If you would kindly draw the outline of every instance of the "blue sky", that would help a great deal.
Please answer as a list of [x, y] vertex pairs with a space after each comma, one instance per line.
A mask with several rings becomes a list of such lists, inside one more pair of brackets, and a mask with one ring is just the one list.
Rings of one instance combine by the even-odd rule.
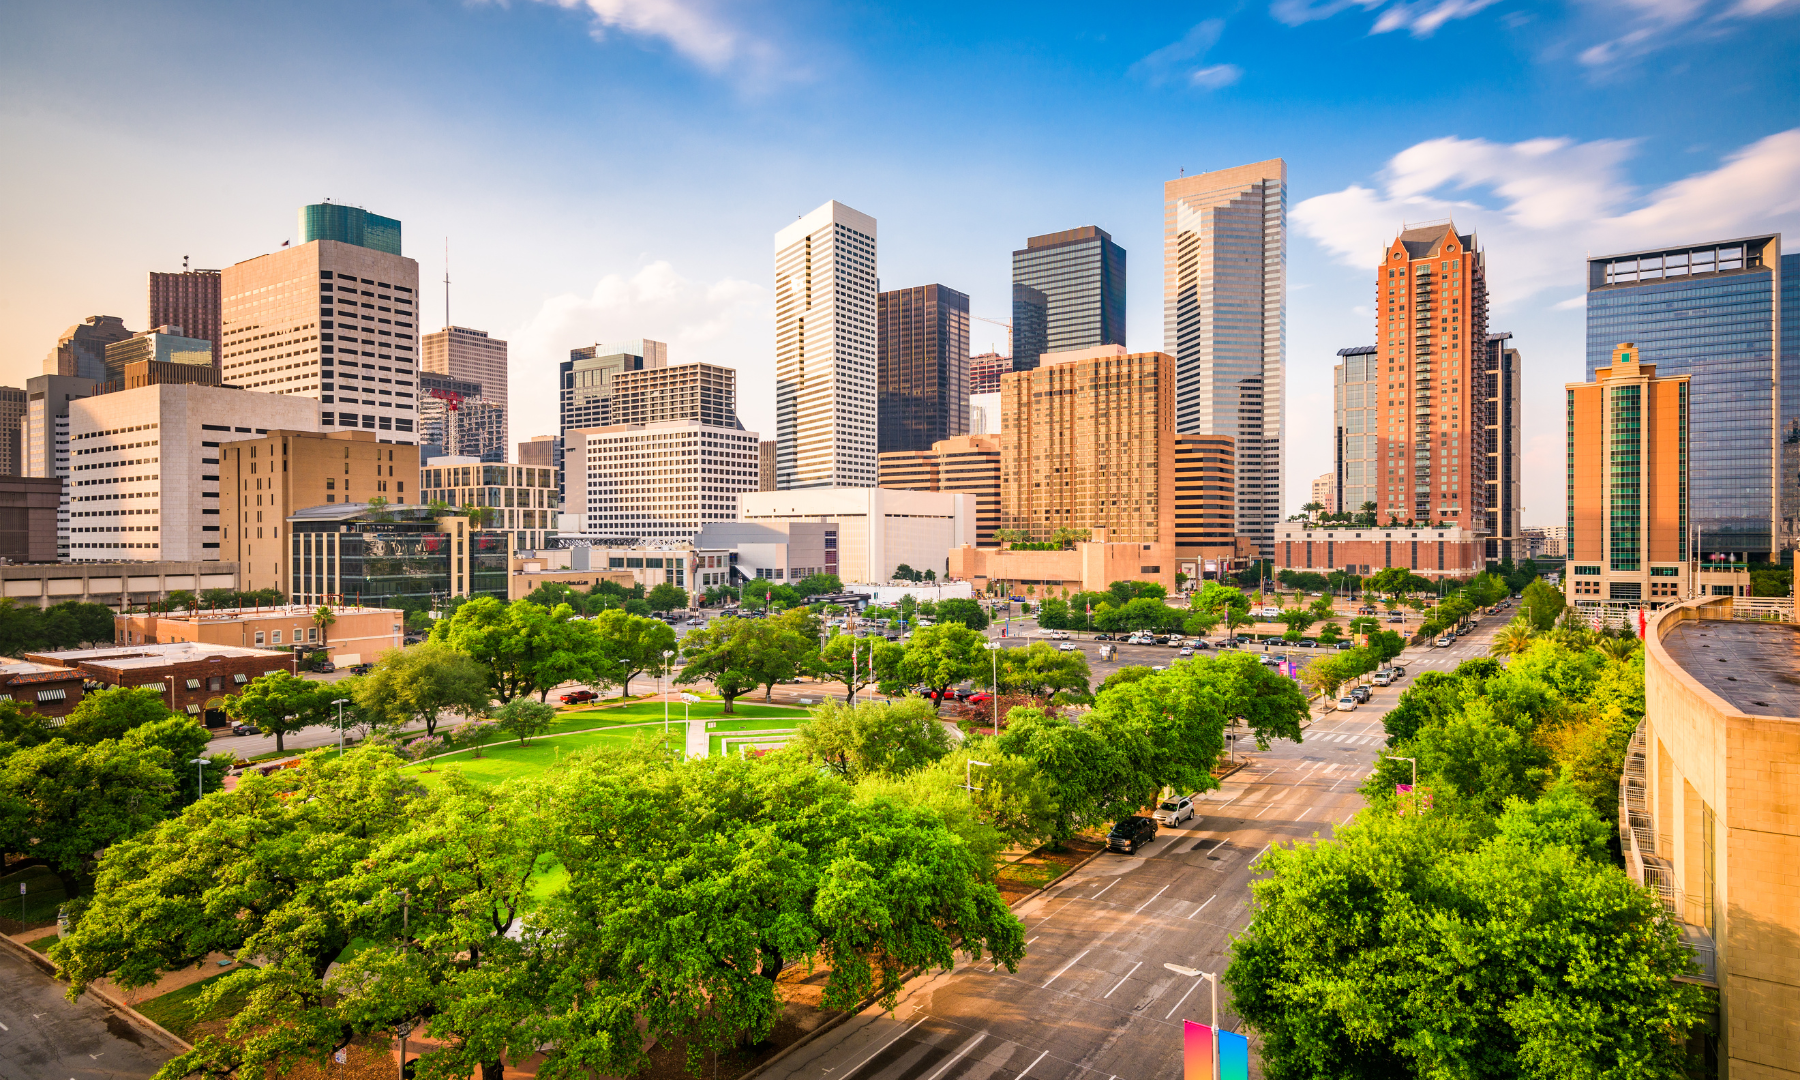
[[[554, 365], [574, 345], [644, 336], [671, 342], [671, 358], [737, 366], [745, 424], [772, 430], [772, 233], [831, 197], [878, 218], [883, 287], [939, 282], [970, 292], [976, 315], [1007, 316], [1009, 253], [1031, 234], [1097, 223], [1129, 250], [1129, 345], [1161, 348], [1161, 182], [1177, 173], [1284, 156], [1291, 176], [1287, 505], [1306, 501], [1306, 480], [1329, 467], [1329, 370], [1338, 348], [1373, 340], [1368, 267], [1400, 223], [1452, 216], [1488, 248], [1495, 329], [1511, 329], [1526, 361], [1527, 523], [1561, 520], [1561, 384], [1581, 376], [1584, 254], [1779, 229], [1800, 237], [1800, 0], [1416, 0], [1299, 0], [1221, 5], [903, 5], [621, 0], [324, 0], [310, 4], [16, 2], [0, 7], [0, 177], [8, 210], [0, 221], [0, 380], [22, 386], [64, 326], [95, 313], [143, 326], [145, 271], [231, 264], [292, 239], [296, 206], [328, 197], [400, 218], [424, 280], [440, 279], [450, 239], [453, 320], [511, 340], [515, 439], [555, 430]], [[1004, 342], [1004, 330], [976, 322], [975, 347]], [[441, 290], [427, 288], [427, 323], [442, 322]]]

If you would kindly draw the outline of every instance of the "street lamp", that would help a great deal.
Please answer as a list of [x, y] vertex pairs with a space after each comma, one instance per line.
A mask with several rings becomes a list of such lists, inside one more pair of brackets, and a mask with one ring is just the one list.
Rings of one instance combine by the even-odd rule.
[[669, 719], [668, 701], [666, 693], [662, 689], [663, 678], [668, 672], [669, 660], [675, 655], [673, 651], [664, 650], [661, 654], [665, 665], [659, 672], [659, 693], [664, 697], [665, 713], [665, 743], [668, 735]]
[[1212, 1065], [1211, 1074], [1215, 1080], [1219, 1078], [1219, 1049], [1217, 1001], [1218, 977], [1216, 973], [1211, 973], [1170, 963], [1164, 963], [1165, 969], [1190, 978], [1204, 978], [1212, 984], [1211, 997], [1211, 1056]]
[[351, 699], [333, 699], [332, 704], [337, 706], [337, 722], [339, 738], [339, 744], [340, 758], [344, 752], [343, 729], [343, 715], [342, 705], [351, 701]]
[[191, 759], [189, 763], [197, 766], [197, 801], [203, 794], [204, 770], [204, 766], [209, 763], [208, 759], [202, 758]]

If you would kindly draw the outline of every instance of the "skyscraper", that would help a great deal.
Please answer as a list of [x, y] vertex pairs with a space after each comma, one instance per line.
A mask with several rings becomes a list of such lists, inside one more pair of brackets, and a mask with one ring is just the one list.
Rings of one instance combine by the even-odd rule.
[[706, 425], [743, 430], [737, 415], [735, 398], [736, 370], [701, 362], [632, 371], [621, 371], [614, 376], [610, 424], [651, 424], [674, 420], [696, 420]]
[[1236, 437], [1237, 529], [1256, 540], [1265, 558], [1273, 556], [1274, 526], [1281, 516], [1284, 451], [1286, 166], [1282, 159], [1167, 180], [1164, 191], [1164, 350], [1176, 358], [1176, 426], [1181, 433], [1224, 434]]
[[27, 395], [25, 390], [13, 387], [0, 387], [0, 476], [25, 476], [23, 452]]
[[614, 344], [596, 344], [570, 350], [570, 359], [560, 364], [560, 434], [565, 437], [573, 429], [601, 426], [613, 423], [612, 401], [614, 394], [614, 379], [622, 372], [659, 369], [667, 366], [667, 344], [647, 339], [638, 339]]
[[149, 327], [180, 326], [188, 336], [211, 342], [214, 369], [220, 365], [221, 313], [221, 276], [219, 270], [185, 270], [178, 273], [150, 272], [149, 277]]
[[962, 492], [974, 497], [976, 514], [976, 545], [993, 545], [993, 531], [1000, 526], [1001, 457], [998, 439], [993, 436], [960, 436], [939, 441], [925, 451], [885, 451], [880, 458], [880, 488]]
[[1485, 259], [1473, 234], [1458, 234], [1452, 222], [1408, 228], [1387, 247], [1377, 271], [1378, 347], [1381, 409], [1376, 415], [1377, 453], [1376, 500], [1380, 517], [1423, 523], [1448, 521], [1480, 534], [1486, 530], [1488, 498], [1488, 343]]
[[44, 361], [42, 374], [90, 380], [102, 384], [106, 381], [105, 346], [129, 339], [132, 335], [118, 316], [91, 316], [65, 330]]
[[135, 334], [123, 341], [110, 344], [105, 348], [106, 382], [108, 391], [123, 389], [127, 365], [144, 362], [205, 368], [199, 381], [217, 382], [212, 342], [187, 334], [184, 327], [160, 325], [154, 329]]
[[[1014, 316], [1014, 356], [1025, 361], [1024, 367], [1035, 367], [1038, 354], [1126, 344], [1126, 252], [1104, 231], [1092, 225], [1028, 238], [1027, 247], [1013, 252]], [[1042, 318], [1042, 348], [1038, 348], [1036, 323]]]
[[929, 450], [934, 443], [967, 433], [969, 387], [969, 300], [967, 294], [936, 284], [878, 293], [877, 335], [878, 439], [880, 452]]
[[[510, 411], [508, 393], [508, 342], [491, 337], [487, 331], [455, 326], [449, 326], [421, 338], [421, 371], [479, 383], [482, 388], [482, 401], [501, 407], [503, 414]], [[505, 461], [508, 440], [503, 430], [499, 456], [483, 460]]]
[[[1377, 430], [1379, 423], [1377, 409], [1381, 400], [1381, 362], [1377, 346], [1358, 346], [1337, 350], [1343, 361], [1333, 369], [1334, 397], [1334, 489], [1341, 501], [1341, 506], [1327, 509], [1343, 509], [1357, 514], [1365, 502], [1376, 502], [1379, 509], [1376, 485], [1379, 452]], [[1315, 493], [1313, 501], [1322, 502]]]
[[[261, 392], [314, 398], [323, 406], [318, 421], [326, 429], [354, 428], [376, 431], [378, 441], [417, 442], [417, 262], [398, 254], [399, 223], [349, 207], [326, 204], [302, 209], [303, 233], [331, 234], [235, 264], [221, 271], [221, 372], [226, 383]], [[361, 239], [337, 239], [336, 233]], [[354, 209], [348, 217], [335, 212]]]
[[325, 240], [358, 246], [396, 256], [401, 255], [401, 221], [370, 213], [362, 208], [326, 202], [304, 206], [300, 209], [298, 226], [302, 244]]
[[[1489, 334], [1485, 367], [1486, 485], [1486, 507], [1487, 559], [1497, 562], [1509, 558], [1519, 563], [1527, 557], [1522, 526], [1521, 361], [1519, 350], [1510, 346], [1511, 332]], [[1480, 392], [1481, 380], [1478, 375], [1476, 385]]]
[[877, 241], [875, 219], [833, 200], [801, 217], [775, 234], [777, 482], [781, 490], [821, 487], [873, 487], [877, 479]]
[[1692, 375], [1690, 408], [1691, 510], [1701, 552], [1741, 553], [1752, 559], [1779, 558], [1783, 545], [1793, 543], [1793, 525], [1783, 522], [1782, 501], [1791, 502], [1800, 476], [1783, 468], [1794, 456], [1784, 452], [1800, 421], [1800, 401], [1786, 399], [1789, 387], [1800, 400], [1800, 375], [1777, 364], [1781, 354], [1794, 348], [1782, 338], [1785, 292], [1779, 233], [1596, 257], [1588, 260], [1586, 373], [1592, 381], [1619, 342], [1635, 342], [1644, 364], [1654, 364], [1661, 377]]

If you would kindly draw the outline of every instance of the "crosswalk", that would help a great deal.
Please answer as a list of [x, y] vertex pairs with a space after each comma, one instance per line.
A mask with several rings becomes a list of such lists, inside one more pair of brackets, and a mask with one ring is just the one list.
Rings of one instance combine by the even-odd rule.
[[1362, 735], [1339, 732], [1309, 734], [1304, 741], [1313, 743], [1326, 742], [1333, 742], [1351, 745], [1368, 745], [1384, 741], [1385, 736], [1379, 735]]

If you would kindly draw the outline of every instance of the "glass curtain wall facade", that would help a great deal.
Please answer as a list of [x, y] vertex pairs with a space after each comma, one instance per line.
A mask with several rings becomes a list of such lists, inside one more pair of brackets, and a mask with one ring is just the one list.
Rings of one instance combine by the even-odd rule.
[[1381, 366], [1378, 347], [1370, 345], [1340, 349], [1337, 354], [1345, 359], [1334, 368], [1334, 471], [1339, 510], [1359, 513], [1364, 502], [1377, 502], [1376, 481], [1379, 457], [1378, 435], [1378, 412], [1381, 390]]
[[929, 451], [935, 442], [967, 434], [969, 386], [969, 299], [965, 293], [937, 284], [878, 293], [877, 313], [877, 365], [878, 443], [880, 452]]
[[1617, 342], [1635, 342], [1643, 360], [1665, 376], [1691, 375], [1690, 452], [1691, 511], [1701, 553], [1739, 553], [1751, 560], [1782, 558], [1783, 535], [1792, 536], [1792, 526], [1782, 524], [1782, 500], [1793, 491], [1796, 477], [1782, 468], [1792, 456], [1776, 435], [1796, 409], [1781, 400], [1788, 378], [1780, 370], [1783, 284], [1779, 233], [1674, 248], [1609, 255], [1589, 260], [1586, 372], [1591, 381], [1597, 369], [1609, 364]]
[[1035, 300], [1017, 287], [1024, 286], [1043, 295], [1043, 346], [1039, 354], [1126, 343], [1126, 252], [1103, 229], [1089, 226], [1028, 238], [1027, 248], [1012, 252], [1015, 314], [1014, 354], [1035, 364], [1035, 357], [1021, 347], [1019, 306], [1024, 295], [1027, 325], [1032, 321]]
[[[1028, 370], [1036, 367], [1040, 356], [1048, 350], [1048, 298], [1046, 293], [1016, 281], [1013, 285], [1011, 347], [1015, 365], [1007, 370]], [[999, 389], [996, 381], [993, 390]]]
[[1780, 383], [1781, 387], [1780, 438], [1780, 487], [1781, 547], [1784, 560], [1791, 560], [1793, 551], [1800, 548], [1800, 253], [1780, 257], [1781, 316], [1780, 321]]
[[329, 240], [364, 247], [398, 256], [402, 254], [401, 245], [402, 226], [399, 220], [370, 213], [362, 208], [338, 204], [325, 203], [303, 206], [299, 212], [300, 244], [320, 240]]
[[1489, 334], [1486, 374], [1486, 506], [1487, 559], [1496, 562], [1509, 558], [1518, 563], [1525, 558], [1522, 521], [1521, 362], [1519, 351], [1509, 345], [1510, 332]]

